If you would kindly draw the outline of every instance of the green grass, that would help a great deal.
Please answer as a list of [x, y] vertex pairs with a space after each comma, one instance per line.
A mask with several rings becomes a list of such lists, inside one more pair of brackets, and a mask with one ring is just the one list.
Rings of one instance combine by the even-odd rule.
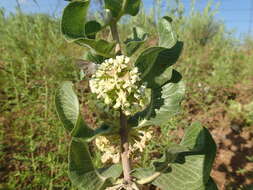
[[[55, 89], [61, 81], [66, 80], [78, 81], [78, 72], [73, 63], [75, 58], [82, 56], [84, 50], [76, 45], [66, 43], [60, 33], [58, 21], [46, 15], [25, 15], [19, 12], [5, 17], [3, 9], [0, 14], [0, 121], [0, 189], [14, 189], [18, 190], [31, 189], [74, 189], [71, 185], [67, 176], [67, 153], [69, 138], [61, 126], [54, 109], [54, 95]], [[169, 146], [173, 140], [178, 138], [168, 135], [177, 129], [186, 127], [192, 119], [196, 110], [200, 113], [205, 113], [214, 108], [220, 107], [228, 112], [231, 100], [238, 101], [233, 95], [236, 85], [248, 86], [252, 91], [253, 61], [253, 40], [248, 37], [240, 45], [233, 37], [229, 36], [223, 25], [212, 18], [214, 11], [207, 7], [204, 13], [191, 12], [191, 17], [184, 17], [182, 13], [182, 5], [178, 3], [178, 8], [167, 13], [171, 15], [176, 14], [175, 27], [181, 38], [185, 43], [184, 51], [176, 67], [182, 73], [187, 86], [187, 95], [184, 104], [185, 110], [182, 115], [172, 119], [157, 133], [158, 137], [149, 144], [141, 160], [140, 165], [145, 166], [149, 163], [149, 155], [155, 155], [161, 147]], [[150, 35], [147, 45], [157, 40], [154, 18], [159, 12], [153, 10], [149, 15], [141, 11], [140, 16], [122, 23], [120, 29], [125, 37], [129, 29], [129, 24], [142, 26]], [[252, 94], [242, 104], [249, 104], [253, 99]], [[95, 153], [97, 157], [95, 163], [99, 165], [99, 153]], [[237, 97], [246, 91], [241, 90], [235, 96]], [[248, 126], [252, 126], [252, 119], [248, 119]], [[86, 97], [80, 94], [84, 103]], [[247, 118], [247, 113], [241, 113]]]
[[73, 64], [73, 58], [81, 54], [80, 48], [65, 43], [59, 31], [59, 22], [45, 15], [39, 15], [27, 16], [22, 14], [12, 15], [7, 18], [3, 16], [3, 11], [0, 15], [1, 34], [0, 39], [2, 52], [0, 56], [1, 64], [0, 77], [1, 91], [1, 141], [1, 167], [1, 177], [0, 184], [11, 189], [70, 189], [71, 186], [67, 178], [67, 158], [66, 154], [68, 145], [65, 132], [63, 131], [55, 113], [54, 104], [54, 91], [60, 81], [69, 79], [74, 81], [77, 76], [77, 72]]

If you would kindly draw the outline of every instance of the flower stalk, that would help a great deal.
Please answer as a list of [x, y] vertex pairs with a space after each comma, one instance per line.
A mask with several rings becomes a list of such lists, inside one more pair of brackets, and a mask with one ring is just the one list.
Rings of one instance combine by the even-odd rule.
[[[128, 138], [129, 134], [129, 130], [127, 126], [127, 117], [120, 108], [120, 134], [121, 144], [120, 148], [121, 154], [120, 152], [121, 157], [121, 161], [123, 170], [124, 179], [124, 183], [129, 184], [131, 184], [131, 174], [130, 176], [131, 169], [129, 157], [129, 143]], [[110, 27], [112, 36], [115, 41], [116, 41], [118, 45], [118, 49], [116, 45], [116, 53], [121, 52], [122, 52], [119, 35], [117, 28], [117, 24], [115, 21], [115, 23], [113, 22]]]

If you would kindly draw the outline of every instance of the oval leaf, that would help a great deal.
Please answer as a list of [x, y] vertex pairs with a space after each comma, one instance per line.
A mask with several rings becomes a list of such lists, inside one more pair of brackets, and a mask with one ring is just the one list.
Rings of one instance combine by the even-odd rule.
[[63, 14], [61, 24], [61, 30], [65, 37], [69, 40], [78, 39], [76, 38], [81, 38], [85, 37], [85, 27], [86, 17], [89, 5], [89, 1], [87, 0], [85, 1], [78, 1], [70, 2], [66, 7], [63, 12]]
[[183, 43], [181, 42], [177, 42], [175, 46], [169, 49], [161, 47], [154, 47], [147, 49], [140, 54], [136, 61], [135, 66], [138, 67], [139, 71], [141, 75], [142, 82], [146, 82], [148, 88], [152, 88], [159, 87], [168, 81], [169, 76], [171, 75], [172, 69], [170, 68], [169, 67], [176, 63], [176, 62], [180, 55], [183, 47]]
[[74, 42], [78, 44], [89, 48], [93, 50], [98, 54], [105, 57], [113, 57], [115, 53], [115, 49], [116, 43], [111, 43], [107, 41], [103, 40], [97, 40], [95, 39], [96, 35], [96, 33], [100, 31], [103, 27], [96, 21], [90, 21], [86, 22], [86, 17], [88, 10], [89, 4], [89, 0], [86, 0], [82, 1], [74, 1], [72, 2], [64, 9], [61, 24], [61, 30], [63, 34], [69, 42]]
[[67, 81], [61, 84], [60, 88], [57, 89], [55, 99], [56, 109], [59, 117], [65, 129], [70, 132], [72, 137], [77, 138], [79, 138], [83, 140], [88, 142], [95, 138], [96, 136], [104, 134], [113, 133], [113, 127], [104, 124], [99, 128], [94, 130], [88, 127], [84, 121], [79, 111], [79, 104], [78, 99], [74, 91], [73, 90], [73, 85], [71, 82]]
[[85, 36], [86, 34], [87, 38], [94, 39], [96, 38], [96, 33], [100, 31], [102, 28], [101, 24], [96, 21], [92, 20], [94, 21], [88, 21], [85, 25]]
[[90, 51], [87, 51], [84, 53], [83, 60], [91, 62], [96, 64], [100, 64], [103, 63], [106, 58], [102, 56], [96, 54]]
[[141, 28], [137, 27], [135, 27], [134, 26], [132, 35], [128, 37], [126, 41], [124, 43], [125, 47], [125, 51], [128, 57], [129, 56], [130, 56], [136, 52], [140, 47], [147, 39], [148, 34], [144, 32]]
[[136, 16], [138, 13], [140, 8], [141, 2], [141, 0], [126, 0], [126, 3], [124, 9], [124, 14], [128, 14], [132, 16]]
[[166, 16], [159, 20], [158, 25], [159, 42], [159, 46], [167, 48], [170, 48], [174, 46], [177, 42], [177, 36], [175, 32], [173, 31], [172, 26], [172, 19], [170, 17]]
[[73, 140], [71, 143], [69, 153], [69, 176], [74, 186], [75, 185], [80, 190], [103, 190], [107, 187], [111, 186], [113, 181], [114, 181], [121, 175], [122, 171], [122, 169], [120, 165], [113, 165], [108, 168], [98, 169], [95, 168], [93, 164], [87, 144], [83, 142]]
[[181, 79], [181, 75], [177, 72], [174, 70], [172, 75], [172, 79], [165, 84], [164, 86], [157, 88], [152, 89], [151, 92], [151, 101], [148, 107], [143, 111], [136, 114], [132, 117], [130, 118], [128, 122], [131, 126], [139, 128], [154, 125], [160, 126], [166, 123], [170, 118], [176, 114], [181, 110], [180, 105], [185, 93], [185, 86], [183, 82], [179, 82]]
[[78, 99], [74, 91], [73, 90], [73, 85], [71, 82], [67, 81], [61, 84], [60, 88], [57, 89], [55, 98], [55, 102], [56, 108], [59, 118], [62, 122], [66, 130], [71, 131], [76, 125], [79, 115], [79, 104]]
[[[201, 189], [210, 190], [216, 186], [214, 182], [210, 180], [210, 173], [214, 160], [216, 153], [216, 147], [215, 143], [207, 129], [203, 128], [199, 123], [195, 123], [188, 128], [184, 137], [182, 141], [179, 146], [181, 146], [182, 152], [173, 149], [169, 150], [170, 154], [165, 154], [170, 156], [175, 155], [177, 159], [165, 159], [166, 156], [158, 161], [159, 165], [157, 166], [164, 166], [163, 170], [160, 168], [157, 169], [153, 162], [151, 167], [146, 169], [138, 169], [132, 174], [136, 177], [142, 181], [146, 181], [142, 179], [152, 179], [150, 177], [156, 174], [156, 178], [153, 179], [152, 183], [163, 190], [199, 190]], [[162, 163], [163, 159], [164, 161], [163, 165]]]
[[116, 44], [115, 42], [109, 42], [101, 39], [97, 40], [93, 39], [83, 38], [81, 39], [77, 39], [75, 42], [80, 45], [83, 46], [87, 47], [91, 49], [95, 50], [96, 54], [101, 55], [101, 56], [109, 58], [114, 56], [115, 52], [115, 48]]

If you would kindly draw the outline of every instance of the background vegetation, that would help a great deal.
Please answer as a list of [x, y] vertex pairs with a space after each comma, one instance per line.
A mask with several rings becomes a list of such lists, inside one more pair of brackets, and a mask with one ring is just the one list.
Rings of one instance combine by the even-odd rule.
[[[0, 189], [4, 190], [9, 189], [23, 190], [36, 189], [46, 190], [59, 189], [73, 189], [67, 177], [67, 150], [69, 138], [61, 126], [55, 112], [53, 100], [55, 89], [62, 80], [71, 80], [76, 82], [82, 102], [84, 115], [87, 122], [96, 124], [96, 117], [86, 104], [90, 96], [86, 89], [87, 82], [79, 80], [80, 76], [79, 71], [75, 64], [75, 58], [82, 57], [84, 50], [73, 44], [67, 44], [61, 35], [59, 29], [59, 20], [46, 15], [26, 15], [19, 10], [15, 13], [7, 15], [4, 10], [0, 10], [0, 131]], [[162, 12], [160, 1], [156, 1], [152, 10], [148, 13], [142, 10], [137, 17], [131, 19], [127, 17], [121, 22], [120, 29], [125, 38], [133, 25], [143, 27], [149, 36], [146, 46], [156, 43], [156, 18], [164, 15], [168, 15], [174, 18], [175, 27], [180, 37], [185, 43], [184, 50], [177, 67], [187, 84], [187, 93], [185, 101], [183, 102], [184, 110], [182, 114], [168, 121], [168, 124], [161, 129], [156, 129], [156, 137], [148, 146], [141, 161], [142, 165], [148, 164], [148, 156], [157, 156], [159, 147], [169, 146], [170, 142], [178, 140], [183, 135], [183, 130], [190, 122], [198, 120], [211, 130], [218, 146], [218, 154], [212, 175], [221, 189], [252, 189], [253, 177], [253, 39], [246, 36], [244, 41], [237, 41], [226, 28], [223, 23], [215, 19], [214, 15], [217, 10], [210, 2], [202, 13], [193, 9], [186, 17], [183, 6], [179, 0], [175, 0], [173, 6]], [[102, 17], [103, 13], [97, 13], [90, 17]], [[106, 38], [110, 37], [109, 32], [101, 34]], [[96, 157], [99, 165], [99, 153], [93, 152]]]

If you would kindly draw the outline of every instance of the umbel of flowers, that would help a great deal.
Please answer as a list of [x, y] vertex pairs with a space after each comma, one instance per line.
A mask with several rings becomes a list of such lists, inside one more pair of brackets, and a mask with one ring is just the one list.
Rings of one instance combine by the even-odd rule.
[[[62, 83], [56, 92], [55, 102], [58, 115], [64, 127], [71, 137], [68, 156], [68, 171], [71, 182], [80, 190], [118, 190], [122, 189], [133, 190], [147, 189], [151, 184], [162, 190], [207, 190], [217, 190], [216, 184], [210, 176], [211, 169], [216, 153], [216, 146], [208, 130], [199, 123], [195, 123], [186, 128], [185, 134], [179, 144], [170, 144], [160, 152], [160, 158], [150, 157], [150, 165], [144, 168], [140, 163], [136, 164], [137, 168], [133, 168], [131, 162], [137, 154], [140, 158], [144, 149], [156, 134], [150, 128], [166, 126], [171, 118], [180, 112], [181, 108], [180, 104], [184, 96], [185, 88], [181, 74], [173, 68], [183, 50], [183, 43], [178, 40], [172, 25], [172, 19], [166, 16], [160, 19], [157, 24], [158, 43], [155, 47], [143, 46], [148, 39], [148, 35], [139, 27], [134, 26], [133, 31], [126, 39], [121, 39], [117, 27], [120, 18], [124, 15], [137, 16], [142, 0], [104, 0], [104, 5], [107, 13], [104, 22], [93, 20], [87, 20], [87, 16], [90, 0], [71, 0], [64, 10], [61, 23], [61, 30], [66, 40], [85, 47], [86, 54], [85, 59], [86, 63], [96, 63], [97, 69], [89, 81], [91, 92], [97, 95], [98, 99], [103, 101], [107, 108], [109, 117], [102, 117], [97, 128], [88, 125], [82, 115], [77, 95], [73, 88], [74, 84], [68, 80]], [[95, 152], [99, 150], [102, 154], [101, 159], [103, 164], [103, 168], [98, 168], [94, 165], [93, 156], [90, 151]], [[114, 39], [109, 41], [98, 37], [108, 33], [98, 34], [102, 31], [109, 28], [110, 34], [107, 39]], [[146, 104], [145, 90], [150, 91], [149, 103]], [[107, 118], [115, 118], [115, 122], [110, 122]], [[111, 109], [116, 111], [111, 113]]]
[[106, 60], [100, 65], [98, 66], [97, 70], [90, 80], [89, 82], [90, 86], [91, 92], [97, 94], [97, 98], [103, 99], [105, 104], [111, 106], [115, 109], [120, 109], [127, 115], [133, 114], [136, 110], [140, 110], [144, 108], [145, 86], [140, 84], [140, 73], [138, 73], [138, 68], [133, 66], [128, 57], [122, 55], [115, 58], [115, 59], [111, 58]]
[[[112, 162], [113, 163], [119, 163], [120, 161], [120, 151], [119, 153], [120, 145], [120, 141], [119, 137], [115, 136], [110, 136], [108, 137], [104, 136], [100, 136], [96, 138], [95, 143], [96, 147], [102, 152], [101, 161], [104, 163]], [[151, 130], [148, 131], [140, 130], [138, 132], [138, 139], [133, 139], [130, 141], [129, 150], [129, 154], [133, 155], [137, 152], [143, 152], [146, 146], [150, 140], [151, 140], [153, 131]]]

